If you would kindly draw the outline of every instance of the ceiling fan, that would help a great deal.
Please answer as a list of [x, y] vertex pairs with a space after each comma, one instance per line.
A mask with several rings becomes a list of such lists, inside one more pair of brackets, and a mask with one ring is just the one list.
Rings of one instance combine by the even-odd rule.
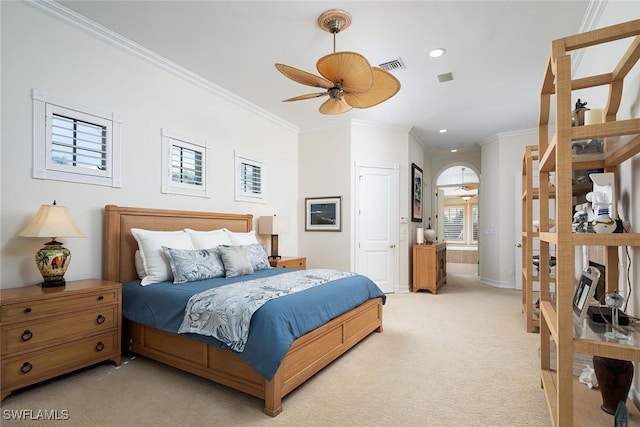
[[275, 67], [283, 74], [293, 80], [304, 85], [326, 89], [322, 92], [306, 94], [283, 100], [285, 102], [311, 99], [326, 96], [330, 97], [318, 108], [322, 114], [340, 114], [355, 108], [367, 108], [380, 104], [395, 95], [400, 90], [400, 83], [397, 78], [388, 72], [378, 67], [372, 67], [365, 57], [355, 52], [335, 52], [335, 37], [338, 32], [347, 28], [351, 23], [351, 16], [343, 10], [333, 9], [325, 12], [318, 17], [318, 23], [322, 29], [334, 35], [333, 53], [321, 57], [317, 62], [316, 67], [321, 76], [316, 75], [284, 64], [276, 63]]

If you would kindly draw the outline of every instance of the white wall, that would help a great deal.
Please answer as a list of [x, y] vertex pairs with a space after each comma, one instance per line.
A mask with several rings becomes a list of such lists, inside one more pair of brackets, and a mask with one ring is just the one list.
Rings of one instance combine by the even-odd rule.
[[[304, 217], [304, 198], [309, 197], [342, 196], [342, 232], [304, 232], [304, 223], [300, 223], [300, 253], [307, 256], [307, 265], [312, 268], [316, 267], [333, 268], [353, 271], [355, 267], [355, 256], [354, 215], [355, 165], [399, 165], [399, 216], [409, 216], [410, 165], [409, 156], [409, 129], [395, 127], [355, 120], [351, 120], [337, 127], [300, 132], [300, 177], [299, 192], [301, 217]], [[399, 279], [395, 289], [407, 290], [409, 282], [409, 259], [407, 247], [412, 242], [408, 239], [399, 243]], [[420, 160], [423, 156], [421, 151], [415, 157]], [[399, 236], [402, 224], [398, 224]]]
[[348, 271], [352, 271], [351, 252], [351, 234], [352, 226], [351, 219], [352, 183], [350, 150], [351, 130], [349, 124], [342, 126], [304, 132], [300, 133], [299, 158], [299, 188], [298, 192], [300, 219], [305, 217], [305, 197], [325, 197], [342, 196], [342, 232], [305, 231], [304, 219], [299, 223], [299, 245], [300, 255], [307, 256], [307, 268], [331, 268]]
[[[162, 208], [247, 213], [258, 215], [286, 215], [291, 219], [292, 234], [280, 239], [282, 254], [298, 254], [298, 187], [298, 138], [296, 129], [257, 110], [250, 110], [217, 91], [215, 85], [198, 85], [137, 56], [21, 2], [1, 2], [2, 44], [2, 81], [1, 212], [1, 288], [36, 284], [41, 278], [33, 260], [34, 253], [48, 239], [29, 239], [16, 236], [32, 217], [41, 204], [51, 203], [53, 199], [68, 207], [76, 222], [87, 238], [65, 239], [66, 246], [73, 252], [73, 260], [65, 277], [69, 280], [102, 276], [102, 210], [105, 204]], [[32, 156], [32, 113], [31, 92], [33, 88], [70, 101], [105, 111], [114, 111], [122, 116], [122, 188], [117, 188], [42, 180], [31, 178]], [[212, 199], [160, 194], [161, 127], [207, 140], [213, 143], [213, 195]], [[265, 163], [268, 174], [266, 185], [267, 204], [259, 204], [234, 202], [234, 150]]]

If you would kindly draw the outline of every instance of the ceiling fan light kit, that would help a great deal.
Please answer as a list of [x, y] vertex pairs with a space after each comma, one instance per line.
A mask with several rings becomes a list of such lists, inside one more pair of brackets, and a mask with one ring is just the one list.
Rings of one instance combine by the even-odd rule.
[[349, 27], [352, 21], [350, 16], [347, 12], [337, 9], [333, 9], [325, 12], [318, 17], [318, 24], [323, 30], [332, 33], [334, 37], [333, 53], [321, 57], [317, 62], [316, 67], [321, 76], [316, 75], [284, 64], [276, 63], [275, 67], [287, 77], [301, 84], [325, 89], [327, 91], [301, 95], [284, 100], [283, 102], [297, 101], [325, 96], [330, 97], [320, 106], [319, 111], [323, 114], [340, 114], [355, 108], [367, 108], [380, 104], [395, 95], [400, 90], [400, 83], [397, 78], [388, 72], [378, 67], [372, 67], [367, 59], [360, 54], [353, 52], [335, 52], [335, 35], [341, 31]]

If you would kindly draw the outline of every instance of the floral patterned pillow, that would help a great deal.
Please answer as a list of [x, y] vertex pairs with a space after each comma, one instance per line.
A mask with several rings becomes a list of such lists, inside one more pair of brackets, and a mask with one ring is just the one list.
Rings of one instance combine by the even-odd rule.
[[225, 269], [221, 259], [216, 248], [197, 250], [187, 250], [170, 248], [163, 246], [162, 248], [168, 259], [174, 278], [173, 284], [177, 284], [196, 281], [225, 276]]
[[259, 243], [253, 243], [255, 244], [245, 245], [243, 247], [246, 251], [249, 261], [254, 271], [257, 271], [271, 268], [266, 251], [263, 245]]

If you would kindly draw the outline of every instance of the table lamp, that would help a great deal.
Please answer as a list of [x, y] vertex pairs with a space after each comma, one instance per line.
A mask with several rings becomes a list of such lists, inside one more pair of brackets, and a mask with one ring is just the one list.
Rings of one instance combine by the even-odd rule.
[[272, 216], [263, 216], [259, 217], [258, 228], [258, 233], [262, 235], [271, 235], [271, 252], [270, 259], [277, 259], [282, 257], [278, 255], [278, 235], [288, 233], [288, 219], [285, 217], [279, 217], [274, 215]]
[[43, 288], [47, 287], [64, 286], [65, 282], [64, 275], [71, 261], [71, 253], [69, 249], [65, 248], [61, 242], [55, 240], [59, 237], [85, 237], [73, 221], [66, 206], [58, 206], [54, 200], [53, 205], [42, 205], [32, 220], [18, 235], [24, 237], [43, 237], [52, 238], [35, 254], [35, 261], [44, 281], [40, 284]]

